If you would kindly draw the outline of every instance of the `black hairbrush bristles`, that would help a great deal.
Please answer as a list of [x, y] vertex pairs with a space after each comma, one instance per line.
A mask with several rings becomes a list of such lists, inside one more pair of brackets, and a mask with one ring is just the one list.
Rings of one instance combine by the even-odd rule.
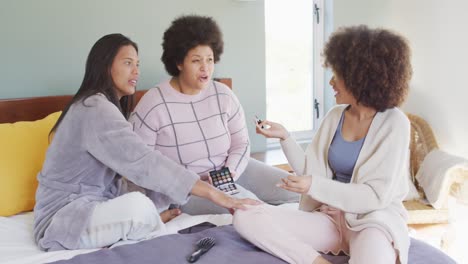
[[196, 262], [200, 257], [202, 255], [205, 253], [215, 245], [215, 239], [212, 237], [205, 237], [201, 239], [196, 243], [196, 248], [194, 252], [189, 256], [188, 255], [187, 260], [191, 263]]

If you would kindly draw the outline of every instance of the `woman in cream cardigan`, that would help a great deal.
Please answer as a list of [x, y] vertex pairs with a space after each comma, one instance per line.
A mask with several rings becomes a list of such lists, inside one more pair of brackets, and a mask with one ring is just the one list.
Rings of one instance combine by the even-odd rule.
[[341, 251], [350, 256], [350, 263], [407, 263], [409, 243], [406, 221], [407, 214], [402, 202], [408, 189], [406, 183], [408, 168], [410, 133], [410, 124], [405, 114], [397, 108], [405, 99], [412, 72], [410, 61], [410, 49], [404, 38], [390, 31], [358, 26], [340, 29], [332, 35], [324, 49], [325, 65], [333, 70], [334, 75], [330, 81], [338, 105], [330, 110], [305, 152], [289, 135], [285, 128], [277, 123], [265, 121], [257, 126], [257, 132], [269, 138], [279, 138], [285, 155], [297, 175], [290, 175], [277, 185], [283, 189], [302, 194], [300, 211], [264, 205], [253, 207], [243, 212], [239, 211], [234, 215], [234, 226], [242, 236], [264, 250], [290, 263], [329, 263], [319, 253], [330, 253], [337, 254]]

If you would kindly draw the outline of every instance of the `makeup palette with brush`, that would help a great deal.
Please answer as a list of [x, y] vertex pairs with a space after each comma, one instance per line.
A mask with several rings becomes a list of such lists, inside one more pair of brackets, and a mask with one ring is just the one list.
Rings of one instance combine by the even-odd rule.
[[233, 194], [239, 193], [239, 191], [236, 186], [229, 170], [229, 168], [225, 167], [219, 170], [210, 171], [210, 176], [212, 180], [214, 186], [220, 190], [232, 195]]

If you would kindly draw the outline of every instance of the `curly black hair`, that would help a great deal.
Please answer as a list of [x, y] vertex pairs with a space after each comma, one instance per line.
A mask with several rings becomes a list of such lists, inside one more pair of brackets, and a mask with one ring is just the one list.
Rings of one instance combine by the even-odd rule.
[[223, 51], [223, 46], [222, 33], [216, 22], [210, 17], [194, 15], [188, 15], [176, 18], [168, 29], [164, 33], [162, 46], [163, 48], [163, 53], [161, 59], [165, 66], [166, 71], [172, 76], [178, 76], [180, 72], [177, 65], [182, 63], [189, 50], [200, 45], [206, 45], [211, 47], [214, 55], [214, 63], [218, 62]]
[[405, 38], [388, 30], [382, 29], [371, 29], [364, 25], [348, 27], [341, 28], [332, 34], [325, 46], [324, 51], [325, 60], [324, 65], [331, 68], [339, 78], [343, 79], [346, 87], [351, 94], [356, 98], [358, 103], [368, 107], [372, 107], [378, 111], [383, 111], [389, 108], [401, 105], [405, 99], [407, 95], [409, 87], [409, 81], [412, 75], [412, 69], [410, 60], [411, 52], [408, 44]]

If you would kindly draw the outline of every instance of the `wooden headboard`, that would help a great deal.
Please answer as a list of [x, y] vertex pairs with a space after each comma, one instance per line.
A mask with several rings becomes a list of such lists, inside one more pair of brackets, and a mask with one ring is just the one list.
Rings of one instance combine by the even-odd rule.
[[[19, 121], [32, 121], [44, 118], [51, 113], [62, 110], [70, 101], [73, 95], [63, 95], [61, 96], [54, 96], [34, 97], [26, 98], [4, 99], [0, 99], [0, 123], [11, 123]], [[232, 82], [231, 78], [215, 78], [215, 80], [223, 83], [232, 88]], [[146, 91], [146, 90], [136, 91], [135, 98], [136, 104]]]

